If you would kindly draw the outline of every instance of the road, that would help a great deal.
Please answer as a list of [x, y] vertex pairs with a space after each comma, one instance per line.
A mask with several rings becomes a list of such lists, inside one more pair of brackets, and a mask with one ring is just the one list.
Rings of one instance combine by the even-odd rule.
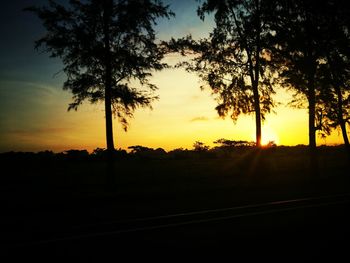
[[159, 255], [163, 252], [171, 253], [175, 257], [185, 251], [191, 253], [200, 251], [201, 255], [216, 251], [236, 257], [266, 257], [279, 255], [290, 258], [294, 258], [300, 262], [308, 262], [327, 257], [333, 261], [337, 258], [341, 258], [343, 262], [350, 262], [350, 215], [349, 211], [350, 195], [345, 194], [288, 200], [241, 206], [197, 211], [153, 217], [89, 224], [76, 225], [58, 233], [48, 235], [39, 239], [10, 245], [7, 249], [8, 254], [22, 252], [26, 255], [36, 256], [45, 254], [66, 257], [73, 255], [118, 257], [123, 254], [131, 256], [140, 256], [140, 252], [150, 255]]

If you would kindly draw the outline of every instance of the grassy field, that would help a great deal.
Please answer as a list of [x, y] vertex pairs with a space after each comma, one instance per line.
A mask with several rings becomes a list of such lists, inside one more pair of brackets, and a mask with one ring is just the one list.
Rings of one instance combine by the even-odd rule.
[[[74, 156], [48, 153], [9, 153], [0, 155], [1, 165], [4, 171], [1, 176], [1, 199], [2, 209], [1, 240], [6, 244], [24, 243], [58, 236], [81, 225], [97, 224], [116, 221], [238, 206], [299, 198], [349, 193], [350, 185], [349, 160], [343, 147], [322, 147], [318, 149], [318, 174], [311, 165], [307, 147], [281, 147], [257, 150], [253, 148], [237, 148], [226, 151], [207, 151], [203, 152], [185, 151], [176, 154], [124, 155], [114, 159], [112, 164], [101, 158], [86, 154]], [[261, 220], [253, 220], [247, 227], [250, 233], [272, 231], [278, 236], [280, 230], [275, 228], [279, 223], [278, 217], [272, 216], [263, 217], [263, 229], [260, 229]], [[298, 218], [298, 228], [308, 211], [300, 211], [295, 215], [285, 216], [282, 221], [286, 230], [294, 218]], [[222, 237], [226, 238], [224, 233], [239, 231], [245, 237], [243, 230], [238, 230], [240, 225], [246, 225], [243, 219], [239, 225], [222, 226]], [[185, 233], [193, 233], [196, 241], [202, 234], [202, 228], [186, 228]], [[336, 223], [338, 218], [320, 213], [320, 218], [330, 218]], [[216, 238], [219, 224], [214, 226], [212, 239]], [[313, 213], [309, 220], [318, 221], [318, 214]], [[114, 241], [106, 240], [107, 244], [112, 245]], [[299, 230], [300, 235], [305, 230]], [[80, 246], [85, 252], [85, 246]]]
[[[115, 201], [124, 200], [126, 204], [135, 204], [139, 201], [144, 203], [148, 200], [152, 202], [172, 199], [171, 206], [177, 209], [196, 209], [208, 206], [221, 206], [232, 204], [252, 202], [256, 203], [265, 200], [277, 200], [319, 194], [328, 194], [348, 191], [350, 186], [349, 171], [349, 160], [344, 149], [340, 147], [322, 147], [318, 149], [318, 156], [319, 172], [315, 174], [315, 168], [310, 166], [310, 159], [306, 147], [279, 147], [259, 150], [251, 148], [234, 149], [228, 152], [193, 152], [178, 156], [165, 155], [156, 157], [132, 156], [116, 159], [110, 164], [103, 160], [89, 156], [82, 158], [59, 158], [54, 155], [46, 156], [30, 154], [2, 154], [1, 161], [4, 172], [1, 177], [2, 195], [6, 205], [10, 207], [43, 207], [58, 204], [62, 206], [77, 202], [92, 202], [112, 203], [116, 205]], [[156, 210], [160, 207], [156, 207], [149, 210]]]

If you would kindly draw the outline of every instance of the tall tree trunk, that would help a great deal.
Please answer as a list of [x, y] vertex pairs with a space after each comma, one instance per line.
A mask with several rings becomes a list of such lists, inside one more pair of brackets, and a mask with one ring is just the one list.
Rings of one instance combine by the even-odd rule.
[[306, 49], [304, 51], [306, 61], [307, 65], [306, 72], [307, 70], [307, 80], [308, 84], [307, 91], [307, 97], [309, 105], [308, 107], [309, 113], [309, 119], [308, 123], [309, 127], [309, 148], [311, 153], [316, 151], [316, 134], [315, 119], [316, 101], [315, 84], [316, 62], [316, 58], [314, 55], [315, 46], [312, 40], [313, 32], [313, 27], [312, 29], [313, 22], [311, 18], [312, 17], [310, 8], [307, 2], [303, 2], [303, 7], [305, 14], [305, 23], [306, 37], [305, 41], [306, 45]]
[[114, 187], [115, 187], [114, 167], [113, 154], [115, 150], [114, 145], [113, 136], [113, 132], [112, 99], [112, 69], [110, 51], [110, 31], [111, 13], [113, 6], [113, 0], [103, 0], [103, 19], [104, 49], [105, 47], [104, 54], [105, 74], [104, 78], [105, 84], [105, 107], [106, 129], [107, 155], [107, 159], [105, 175], [105, 183], [107, 190], [111, 190], [115, 191]]
[[104, 11], [103, 15], [104, 25], [104, 34], [105, 56], [105, 62], [104, 60], [105, 66], [105, 107], [106, 129], [106, 133], [107, 151], [111, 152], [115, 151], [113, 138], [112, 105], [112, 94], [111, 96], [112, 88], [112, 70], [111, 66], [110, 47], [110, 34], [109, 29], [111, 17], [112, 1], [110, 0], [104, 0]]
[[348, 156], [350, 159], [350, 148], [349, 141], [346, 128], [346, 123], [343, 117], [343, 99], [341, 89], [341, 85], [337, 73], [337, 69], [333, 60], [329, 54], [326, 59], [329, 61], [331, 72], [333, 82], [334, 86], [337, 96], [337, 116], [338, 122], [341, 128], [343, 138], [346, 150], [347, 150]]
[[[246, 38], [240, 29], [241, 27], [237, 20], [234, 10], [231, 7], [231, 13], [234, 19], [235, 25], [240, 38], [242, 41], [244, 48], [247, 53], [249, 72], [253, 92], [254, 100], [255, 121], [256, 123], [256, 146], [259, 147], [261, 146], [261, 117], [260, 102], [260, 98], [258, 88], [259, 81], [260, 55], [261, 48], [260, 43], [260, 34], [261, 30], [260, 19], [260, 14], [258, 14], [257, 25], [257, 37], [256, 41], [257, 45], [256, 47], [255, 64], [255, 66], [253, 62], [253, 51], [248, 44]], [[258, 0], [255, 1], [257, 11], [260, 8]]]
[[258, 90], [258, 83], [256, 82], [253, 87], [254, 101], [255, 116], [256, 130], [256, 145], [257, 147], [261, 147], [261, 132], [262, 134], [261, 127], [261, 117], [260, 102], [260, 98]]
[[348, 152], [349, 155], [350, 153], [350, 147], [349, 140], [347, 135], [346, 124], [343, 117], [343, 102], [341, 90], [339, 86], [337, 84], [335, 88], [336, 89], [337, 95], [337, 103], [338, 109], [337, 113], [338, 117], [338, 121], [341, 128], [342, 133], [345, 146]]
[[259, 89], [260, 67], [260, 59], [261, 45], [260, 40], [261, 42], [260, 35], [261, 31], [260, 8], [260, 2], [259, 0], [255, 0], [255, 5], [257, 14], [256, 15], [256, 30], [257, 28], [256, 43], [255, 57], [254, 74], [253, 90], [254, 100], [255, 116], [256, 128], [256, 145], [257, 147], [261, 147], [262, 130], [261, 127], [261, 115], [260, 102]]
[[311, 151], [315, 151], [316, 149], [316, 137], [315, 118], [316, 99], [315, 96], [315, 90], [313, 78], [311, 77], [309, 80], [308, 94], [309, 112], [309, 147]]
[[309, 140], [310, 162], [310, 175], [313, 177], [318, 175], [319, 173], [319, 169], [317, 152], [316, 143], [316, 137], [315, 116], [316, 100], [315, 89], [314, 80], [313, 76], [310, 76], [309, 79], [308, 95], [309, 109]]

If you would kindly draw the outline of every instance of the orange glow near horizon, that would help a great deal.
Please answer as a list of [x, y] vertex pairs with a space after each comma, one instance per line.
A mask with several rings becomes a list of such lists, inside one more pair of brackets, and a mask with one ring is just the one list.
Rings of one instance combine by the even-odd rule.
[[[130, 126], [128, 132], [123, 131], [120, 124], [114, 119], [114, 133], [115, 147], [127, 150], [129, 146], [138, 145], [154, 148], [163, 148], [168, 151], [177, 148], [183, 148], [192, 149], [194, 141], [200, 141], [212, 147], [215, 140], [222, 138], [233, 140], [242, 140], [251, 141], [255, 139], [255, 126], [254, 115], [241, 116], [235, 124], [229, 118], [223, 119], [219, 118], [215, 110], [216, 103], [208, 90], [200, 91], [200, 81], [196, 75], [187, 73], [184, 69], [170, 69], [155, 74], [151, 81], [159, 87], [157, 94], [161, 98], [153, 104], [153, 110], [145, 109], [136, 110], [134, 118], [130, 120]], [[105, 124], [104, 113], [102, 104], [93, 105], [85, 104], [76, 112], [67, 112], [67, 107], [72, 95], [58, 87], [43, 87], [37, 92], [44, 92], [46, 97], [43, 103], [36, 101], [23, 101], [25, 110], [22, 111], [20, 116], [8, 117], [12, 122], [9, 130], [1, 130], [0, 152], [9, 151], [34, 151], [51, 150], [58, 152], [70, 149], [86, 149], [91, 152], [96, 148], [105, 148]], [[262, 143], [266, 144], [270, 141], [274, 141], [278, 145], [287, 145], [308, 144], [307, 109], [295, 109], [285, 106], [292, 95], [282, 90], [278, 90], [277, 100], [283, 104], [274, 109], [275, 113], [267, 115], [262, 127]], [[330, 145], [343, 143], [341, 135], [336, 131], [324, 140], [317, 138], [319, 144], [326, 144]], [[13, 108], [18, 100], [17, 93], [13, 100]]]
[[[85, 149], [91, 152], [97, 148], [106, 148], [104, 110], [103, 103], [91, 105], [87, 102], [80, 107], [77, 112], [67, 112], [68, 105], [71, 101], [71, 93], [61, 90], [65, 79], [65, 74], [52, 75], [62, 69], [60, 60], [42, 60], [49, 55], [33, 56], [33, 39], [20, 31], [16, 32], [16, 36], [23, 36], [20, 52], [8, 52], [12, 55], [6, 60], [6, 71], [0, 81], [0, 152], [13, 151], [36, 151], [50, 150], [57, 152], [73, 149]], [[200, 91], [200, 79], [195, 75], [178, 68], [174, 69], [170, 68], [157, 73], [149, 80], [160, 89], [155, 93], [161, 98], [152, 104], [153, 110], [145, 109], [137, 109], [130, 123], [129, 131], [125, 133], [115, 118], [113, 125], [115, 148], [127, 150], [129, 146], [138, 145], [154, 148], [160, 147], [168, 151], [177, 148], [192, 149], [195, 141], [200, 141], [211, 147], [215, 146], [213, 142], [220, 139], [255, 141], [255, 124], [254, 115], [240, 116], [236, 124], [230, 118], [220, 119], [215, 110], [216, 103], [208, 90]], [[279, 145], [289, 145], [308, 144], [308, 114], [306, 109], [293, 109], [285, 105], [292, 99], [291, 93], [277, 88], [276, 100], [281, 103], [271, 114], [265, 115], [266, 119], [262, 124], [262, 136], [263, 144], [273, 141]], [[191, 35], [196, 39], [207, 37], [215, 25], [214, 16], [209, 14], [203, 22], [196, 14], [198, 4], [194, 1], [173, 1], [172, 5], [177, 16], [170, 20], [162, 20], [155, 29], [158, 33], [157, 38], [163, 40]], [[326, 145], [342, 144], [343, 140], [340, 132], [335, 131], [325, 139], [317, 138], [317, 145], [328, 144]], [[177, 54], [168, 54], [163, 62], [174, 65], [184, 58]], [[21, 57], [12, 56], [18, 53]]]

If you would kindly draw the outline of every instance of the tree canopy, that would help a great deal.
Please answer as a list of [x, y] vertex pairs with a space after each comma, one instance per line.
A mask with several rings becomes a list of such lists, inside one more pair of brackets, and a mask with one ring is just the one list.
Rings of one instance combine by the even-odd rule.
[[149, 107], [152, 101], [157, 98], [153, 92], [158, 88], [149, 82], [149, 78], [154, 70], [161, 70], [168, 66], [160, 61], [165, 54], [156, 42], [156, 36], [153, 26], [157, 23], [157, 19], [161, 17], [168, 18], [174, 14], [159, 0], [145, 0], [141, 1], [133, 0], [94, 0], [86, 1], [70, 0], [68, 5], [62, 5], [50, 0], [48, 6], [26, 8], [37, 14], [46, 29], [46, 34], [36, 42], [36, 48], [42, 48], [53, 57], [57, 57], [61, 59], [64, 65], [63, 71], [67, 74], [67, 79], [64, 84], [64, 89], [71, 91], [73, 95], [73, 102], [69, 105], [68, 110], [77, 109], [86, 100], [92, 103], [101, 101], [105, 102], [107, 140], [107, 148], [114, 150], [112, 127], [112, 111], [118, 118], [126, 131], [128, 124], [128, 118], [132, 117], [134, 110], [138, 107]]
[[[301, 106], [303, 99], [307, 99], [309, 115], [309, 145], [314, 150], [316, 146], [316, 131], [323, 136], [329, 135], [332, 129], [339, 125], [345, 129], [344, 123], [348, 117], [348, 104], [342, 96], [346, 95], [347, 84], [349, 77], [349, 29], [348, 18], [349, 10], [341, 0], [331, 1], [305, 1], [301, 0], [289, 1], [276, 1], [275, 21], [272, 25], [274, 47], [271, 52], [272, 60], [276, 63], [279, 73], [278, 81], [282, 86], [293, 89], [298, 95], [295, 102]], [[342, 135], [347, 135], [344, 130]]]
[[185, 54], [188, 50], [194, 54], [194, 58], [189, 62], [182, 63], [189, 71], [196, 72], [205, 83], [202, 87], [209, 86], [218, 103], [216, 109], [220, 117], [230, 116], [235, 122], [241, 114], [255, 114], [256, 134], [256, 145], [261, 146], [261, 123], [265, 118], [266, 114], [270, 112], [275, 104], [272, 96], [275, 92], [272, 85], [274, 76], [274, 71], [269, 63], [270, 57], [269, 53], [270, 15], [268, 11], [271, 7], [273, 1], [263, 0], [216, 1], [206, 0], [198, 7], [198, 14], [203, 21], [207, 14], [214, 13], [214, 17], [216, 26], [210, 34], [209, 38], [196, 41], [190, 36], [170, 42], [170, 47], [177, 51], [181, 50]]

